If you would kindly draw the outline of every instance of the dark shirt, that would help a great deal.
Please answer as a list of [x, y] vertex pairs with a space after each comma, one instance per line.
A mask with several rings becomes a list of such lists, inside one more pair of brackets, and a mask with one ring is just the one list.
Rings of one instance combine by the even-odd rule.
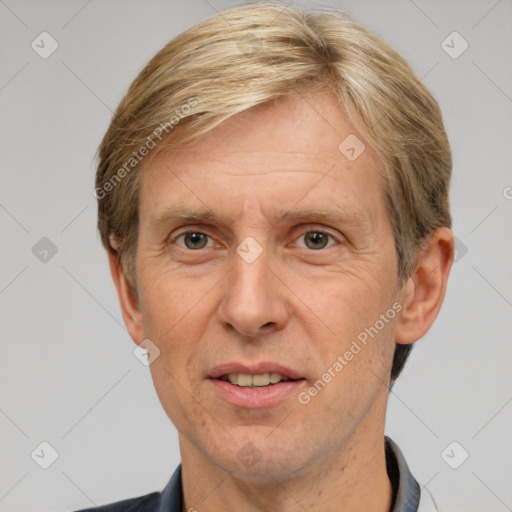
[[[385, 435], [386, 463], [387, 470], [393, 490], [393, 495], [391, 512], [428, 512], [437, 510], [430, 496], [421, 494], [419, 485], [412, 475], [398, 446], [389, 438]], [[156, 492], [139, 497], [125, 500], [102, 506], [82, 510], [76, 512], [182, 512], [182, 497], [181, 464], [180, 464], [165, 487], [162, 492]], [[422, 498], [420, 505], [420, 493]]]

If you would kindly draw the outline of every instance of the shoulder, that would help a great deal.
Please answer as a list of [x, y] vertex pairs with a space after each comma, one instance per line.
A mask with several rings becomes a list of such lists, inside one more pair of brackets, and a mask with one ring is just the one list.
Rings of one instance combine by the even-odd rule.
[[160, 497], [161, 495], [158, 491], [153, 493], [138, 497], [124, 500], [109, 504], [80, 510], [75, 512], [152, 512], [157, 511], [157, 508], [160, 502]]

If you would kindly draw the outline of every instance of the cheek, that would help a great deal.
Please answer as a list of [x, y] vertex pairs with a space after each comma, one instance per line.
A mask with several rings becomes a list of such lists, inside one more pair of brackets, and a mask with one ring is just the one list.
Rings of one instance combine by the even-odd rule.
[[205, 310], [208, 304], [206, 297], [208, 288], [201, 284], [184, 283], [179, 279], [169, 279], [170, 275], [163, 275], [153, 281], [154, 284], [141, 289], [141, 305], [144, 331], [144, 335], [157, 345], [160, 351], [159, 357], [151, 366], [155, 387], [162, 387], [169, 386], [166, 391], [174, 394], [179, 393], [180, 384], [188, 389], [191, 385], [188, 381], [191, 371], [190, 367], [198, 348], [198, 343], [202, 338], [207, 325], [208, 314]]
[[[377, 265], [373, 267], [369, 265], [365, 272], [332, 276], [322, 287], [322, 281], [318, 281], [313, 293], [308, 293], [308, 303], [319, 317], [310, 321], [304, 316], [301, 323], [312, 343], [318, 356], [317, 377], [324, 380], [330, 380], [327, 394], [334, 403], [341, 401], [351, 402], [356, 407], [355, 400], [359, 397], [370, 394], [386, 382], [390, 371], [395, 344], [394, 339], [395, 326], [398, 315], [396, 309], [399, 305], [395, 288], [396, 284], [390, 272], [382, 273], [382, 278], [378, 278]], [[328, 374], [329, 370], [337, 376], [333, 377]]]
[[141, 274], [140, 281], [141, 310], [144, 324], [145, 333], [149, 338], [154, 337], [163, 341], [170, 335], [180, 330], [182, 324], [187, 323], [187, 318], [197, 315], [197, 311], [201, 309], [201, 302], [207, 294], [209, 288], [206, 278], [201, 281], [185, 279], [175, 274], [169, 269], [154, 268]]
[[[340, 350], [366, 328], [372, 326], [392, 305], [396, 294], [393, 290], [393, 283], [385, 281], [375, 277], [378, 273], [376, 268], [371, 268], [365, 272], [361, 271], [348, 273], [340, 271], [331, 275], [324, 279], [315, 279], [313, 283], [310, 279], [295, 280], [294, 290], [308, 308], [300, 307], [304, 312], [302, 323], [309, 332], [311, 339], [318, 338], [321, 331], [321, 336], [331, 340], [324, 345]], [[385, 327], [389, 327], [389, 320], [393, 319], [388, 315]], [[311, 321], [307, 321], [305, 314], [312, 316]]]
[[[303, 407], [311, 408], [308, 414], [326, 428], [331, 429], [333, 435], [339, 435], [338, 426], [343, 425], [350, 430], [358, 425], [369, 411], [377, 396], [387, 393], [394, 347], [393, 333], [395, 320], [390, 318], [388, 324], [370, 315], [358, 326], [346, 327], [340, 319], [338, 335], [324, 346], [321, 359], [323, 364], [316, 376], [317, 380], [311, 383], [300, 403], [310, 402]], [[346, 318], [353, 320], [349, 313]]]
[[193, 365], [198, 359], [197, 355], [201, 348], [199, 342], [202, 338], [206, 323], [205, 303], [194, 295], [183, 290], [178, 286], [170, 286], [159, 281], [144, 298], [144, 306], [143, 313], [145, 336], [153, 341], [158, 346], [160, 353], [157, 359], [151, 364], [150, 369], [154, 386], [162, 406], [173, 423], [179, 429], [184, 430], [187, 424], [187, 418], [191, 413], [191, 396], [197, 396], [198, 378], [198, 370]]
[[170, 362], [164, 355], [153, 362], [150, 367], [151, 375], [156, 393], [161, 404], [168, 417], [176, 428], [181, 432], [186, 431], [188, 423], [187, 419], [190, 413], [191, 406], [190, 401], [190, 393], [183, 382], [181, 377], [177, 375], [173, 368], [169, 367]]

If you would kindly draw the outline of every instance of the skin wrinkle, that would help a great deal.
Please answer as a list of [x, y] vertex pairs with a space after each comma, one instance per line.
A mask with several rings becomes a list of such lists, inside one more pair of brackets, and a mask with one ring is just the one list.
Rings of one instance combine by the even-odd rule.
[[[236, 227], [239, 220], [242, 216], [237, 213], [237, 217], [231, 218], [227, 225]], [[367, 232], [368, 236], [373, 228], [375, 220], [370, 216], [366, 220], [369, 225]], [[253, 174], [235, 173], [230, 173], [226, 171], [225, 174], [231, 176], [238, 176], [245, 177]], [[263, 214], [269, 223], [273, 225], [275, 222], [274, 220], [270, 221], [269, 218], [270, 214], [263, 213]], [[185, 167], [187, 173], [192, 174], [194, 170], [190, 170], [186, 165]], [[257, 152], [256, 155], [260, 159], [263, 152]], [[277, 170], [279, 171], [270, 171], [276, 173], [282, 173], [287, 171]], [[310, 171], [296, 170], [294, 168], [294, 172], [308, 172]], [[319, 173], [322, 179], [326, 174], [324, 173]], [[224, 187], [221, 183], [216, 185], [220, 188]], [[244, 154], [256, 154], [253, 152], [247, 152]], [[253, 218], [248, 213], [247, 218]], [[191, 156], [195, 152], [188, 152]], [[198, 179], [194, 177], [189, 177], [189, 179]], [[312, 174], [316, 174], [315, 171], [311, 171]], [[359, 223], [358, 228], [363, 227]], [[300, 209], [300, 202], [297, 208]], [[273, 153], [282, 154], [279, 152], [275, 152]], [[371, 169], [375, 168], [372, 164]], [[261, 174], [266, 174], [269, 172], [265, 172]], [[309, 190], [309, 184], [306, 190]], [[317, 153], [315, 154], [319, 155], [322, 153]], [[208, 164], [210, 166], [210, 158]], [[223, 166], [223, 170], [227, 167]], [[335, 201], [331, 201], [331, 203], [335, 203]], [[357, 215], [361, 215], [360, 211]], [[312, 160], [316, 162], [316, 159]], [[330, 161], [328, 165], [331, 165]], [[339, 164], [339, 159], [337, 163]], [[343, 199], [347, 196], [341, 198]]]
[[[345, 511], [389, 512], [392, 487], [387, 476], [383, 440], [389, 379], [400, 315], [392, 319], [308, 405], [302, 405], [294, 394], [271, 408], [248, 410], [230, 405], [217, 394], [207, 376], [212, 366], [231, 361], [276, 361], [299, 371], [305, 380], [299, 390], [308, 390], [349, 348], [354, 339], [404, 296], [397, 277], [398, 264], [391, 225], [386, 208], [374, 154], [369, 146], [355, 162], [348, 162], [340, 153], [336, 167], [331, 169], [330, 149], [355, 130], [334, 107], [335, 96], [316, 96], [309, 101], [338, 128], [332, 133], [304, 100], [296, 98], [276, 102], [273, 109], [255, 109], [236, 126], [221, 125], [195, 144], [194, 151], [159, 155], [140, 177], [140, 225], [137, 252], [137, 278], [140, 309], [130, 306], [130, 296], [124, 295], [122, 312], [134, 342], [149, 338], [160, 348], [160, 356], [149, 366], [160, 403], [179, 432], [185, 505], [206, 512], [240, 509], [292, 512], [303, 510], [334, 512], [342, 501]], [[296, 221], [271, 224], [278, 211], [333, 210], [338, 204], [365, 217], [366, 230], [343, 225]], [[183, 205], [191, 210], [212, 211], [225, 221], [206, 226], [155, 223], [153, 218], [170, 206]], [[177, 233], [190, 229], [208, 233], [221, 248], [189, 250], [165, 242], [171, 233]], [[346, 236], [348, 241], [318, 251], [296, 246], [299, 236], [319, 228]], [[264, 252], [249, 265], [234, 250], [247, 235], [257, 239]], [[262, 457], [254, 467], [246, 467], [237, 454], [249, 442], [256, 446]], [[296, 115], [303, 120], [301, 136], [316, 150], [309, 154], [296, 136]], [[297, 149], [302, 155], [290, 163], [288, 152], [280, 151], [283, 146]], [[202, 503], [202, 489], [209, 492], [222, 482]], [[213, 165], [209, 155], [215, 154], [219, 160]], [[304, 172], [316, 167], [325, 172]], [[242, 149], [233, 157], [232, 148]]]
[[[261, 213], [269, 225], [268, 228], [272, 231], [281, 232], [296, 222], [300, 222], [304, 225], [322, 224], [330, 226], [328, 231], [336, 242], [345, 241], [353, 243], [354, 239], [347, 233], [348, 228], [352, 232], [357, 229], [357, 239], [361, 245], [370, 237], [373, 229], [372, 218], [366, 219], [361, 213], [347, 212], [342, 213], [337, 209], [326, 212], [309, 209], [305, 211], [294, 211], [284, 210], [273, 213]], [[166, 233], [173, 227], [177, 227], [175, 231], [179, 231], [178, 225], [186, 224], [205, 225], [202, 229], [198, 226], [197, 230], [204, 229], [209, 232], [217, 229], [213, 224], [218, 223], [223, 236], [229, 237], [232, 241], [234, 237], [233, 231], [238, 229], [242, 215], [225, 220], [209, 211], [197, 213], [192, 210], [176, 205], [176, 207], [166, 208], [155, 213], [151, 217], [149, 229], [156, 231], [155, 238], [162, 243], [168, 243], [171, 237]], [[248, 213], [244, 217], [253, 218], [252, 214]], [[337, 227], [346, 232], [344, 233], [338, 232]], [[283, 223], [282, 227], [277, 224]]]

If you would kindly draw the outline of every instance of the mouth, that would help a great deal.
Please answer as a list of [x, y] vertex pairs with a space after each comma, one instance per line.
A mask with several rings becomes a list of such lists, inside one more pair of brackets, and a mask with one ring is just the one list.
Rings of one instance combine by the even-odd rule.
[[213, 384], [213, 388], [217, 396], [231, 405], [242, 409], [258, 409], [271, 407], [276, 405], [284, 399], [296, 393], [305, 385], [306, 379], [299, 372], [274, 363], [263, 363], [256, 365], [246, 365], [234, 363], [215, 367], [208, 376], [209, 381]]

